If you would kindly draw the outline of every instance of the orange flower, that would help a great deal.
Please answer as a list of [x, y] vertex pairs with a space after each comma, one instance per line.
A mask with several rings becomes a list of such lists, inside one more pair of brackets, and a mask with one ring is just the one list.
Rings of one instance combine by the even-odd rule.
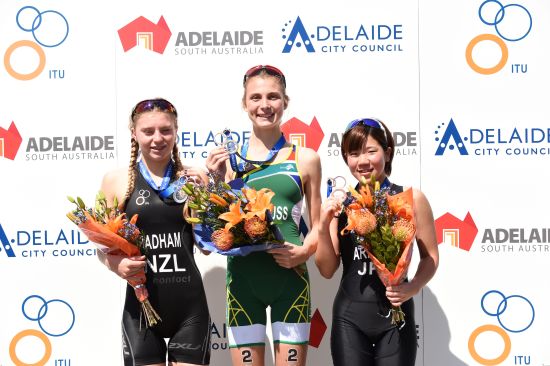
[[411, 221], [414, 215], [413, 208], [413, 202], [412, 191], [413, 190], [409, 189], [405, 191], [396, 195], [387, 195], [387, 199], [388, 205], [392, 212], [396, 215], [406, 220]]
[[342, 229], [341, 234], [344, 235], [350, 231], [354, 231], [357, 235], [364, 236], [370, 233], [375, 230], [377, 225], [376, 218], [370, 211], [365, 209], [357, 210], [347, 210], [348, 219], [346, 228]]
[[358, 193], [353, 187], [349, 186], [349, 190], [354, 198], [355, 197], [358, 203], [363, 207], [371, 207], [373, 204], [373, 199], [372, 195], [368, 186], [361, 186]]
[[412, 240], [415, 234], [415, 228], [414, 224], [407, 220], [403, 219], [399, 219], [393, 224], [392, 228], [392, 232], [397, 241], [407, 243]]
[[227, 207], [228, 206], [228, 202], [224, 199], [218, 195], [214, 193], [209, 193], [209, 200], [214, 203], [218, 205], [223, 207]]
[[229, 250], [233, 246], [234, 236], [229, 230], [225, 228], [220, 228], [222, 229], [218, 229], [212, 233], [211, 238], [212, 241], [218, 249], [223, 250]]
[[221, 214], [220, 213], [219, 218], [228, 222], [225, 226], [226, 230], [228, 230], [232, 227], [238, 224], [244, 217], [240, 210], [241, 202], [239, 199], [237, 202], [233, 203], [229, 206], [229, 211]]
[[118, 233], [121, 228], [122, 230], [125, 219], [124, 220], [125, 213], [122, 213], [114, 218], [110, 218], [106, 223], [106, 227], [111, 231], [114, 233]]
[[249, 189], [243, 188], [243, 192], [249, 203], [245, 207], [246, 212], [245, 218], [249, 219], [257, 215], [260, 219], [265, 221], [265, 211], [268, 209], [273, 212], [274, 205], [270, 202], [275, 193], [267, 188], [262, 188], [261, 190], [257, 191], [253, 189]]

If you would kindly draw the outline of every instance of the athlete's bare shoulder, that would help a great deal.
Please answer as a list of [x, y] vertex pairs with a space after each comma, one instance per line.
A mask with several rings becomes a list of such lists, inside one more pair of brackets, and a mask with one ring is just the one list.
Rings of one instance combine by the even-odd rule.
[[115, 196], [120, 203], [122, 201], [125, 195], [128, 182], [128, 172], [127, 168], [120, 168], [107, 172], [104, 176], [101, 185], [101, 190], [105, 195], [109, 203], [113, 201]]

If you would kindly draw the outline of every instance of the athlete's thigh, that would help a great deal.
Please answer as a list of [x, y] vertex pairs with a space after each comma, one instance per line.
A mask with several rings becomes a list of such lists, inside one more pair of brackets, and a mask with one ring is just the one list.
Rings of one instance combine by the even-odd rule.
[[123, 353], [125, 365], [135, 366], [136, 365], [153, 365], [164, 361], [166, 357], [166, 345], [164, 339], [153, 330], [148, 329], [144, 324], [140, 324], [140, 320], [132, 317], [128, 311], [124, 311], [122, 324], [123, 340]]
[[226, 321], [228, 329], [228, 340], [230, 348], [236, 348], [258, 346], [265, 347], [266, 314], [266, 305], [259, 299], [255, 296], [255, 292], [248, 279], [238, 274], [232, 274], [232, 277], [227, 286]]
[[376, 366], [415, 366], [417, 347], [415, 325], [411, 324], [412, 326], [406, 326], [400, 330], [398, 328], [394, 328], [387, 333], [377, 344], [376, 349]]
[[333, 318], [331, 333], [331, 353], [334, 366], [375, 366], [374, 347], [372, 343], [368, 338], [357, 326], [347, 319], [335, 316]]
[[396, 327], [389, 330], [384, 334], [382, 338], [378, 340], [376, 348], [377, 366], [414, 366], [416, 358], [417, 344], [416, 323], [414, 317], [414, 304], [412, 299], [402, 305], [402, 309], [405, 313], [405, 324], [400, 328]]
[[309, 343], [309, 339], [311, 312], [310, 289], [307, 273], [299, 275], [293, 271], [289, 271], [285, 282], [284, 283], [285, 289], [277, 299], [271, 305], [271, 316], [273, 340], [274, 343], [301, 345]]
[[275, 357], [275, 366], [304, 366], [306, 363], [308, 344], [303, 344], [297, 345], [281, 343], [277, 343], [274, 345]]
[[195, 314], [182, 322], [181, 327], [169, 341], [168, 346], [168, 359], [172, 362], [179, 362], [179, 364], [190, 364], [205, 365], [210, 363], [210, 346], [211, 324], [207, 308], [203, 311]]
[[244, 347], [232, 348], [230, 349], [231, 357], [233, 366], [264, 366], [265, 346], [242, 346]]

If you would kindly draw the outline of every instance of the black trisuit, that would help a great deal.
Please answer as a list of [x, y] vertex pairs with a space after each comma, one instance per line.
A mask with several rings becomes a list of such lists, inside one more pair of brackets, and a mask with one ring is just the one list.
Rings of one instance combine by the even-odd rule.
[[191, 226], [183, 219], [183, 204], [175, 203], [171, 197], [163, 200], [158, 195], [147, 183], [138, 170], [135, 188], [126, 204], [126, 211], [128, 218], [137, 213], [138, 217], [137, 226], [146, 234], [147, 280], [146, 284], [151, 304], [163, 320], [152, 328], [147, 329], [142, 318], [140, 323], [140, 304], [132, 287], [127, 287], [122, 323], [123, 339], [123, 349], [125, 365], [144, 365], [166, 362], [167, 347], [164, 338], [168, 338], [168, 361], [205, 365], [209, 363], [210, 355], [210, 317], [201, 275], [196, 265], [193, 254], [193, 238]]
[[[412, 298], [403, 304], [402, 308], [405, 313], [405, 326], [401, 329], [391, 324], [391, 317], [387, 317], [391, 306], [385, 294], [385, 287], [380, 280], [375, 269], [363, 248], [352, 240], [351, 235], [341, 235], [340, 231], [347, 225], [347, 216], [343, 212], [338, 219], [338, 234], [343, 270], [341, 282], [333, 306], [333, 319], [331, 335], [331, 350], [334, 366], [413, 366], [415, 362], [417, 345], [414, 315], [414, 306]], [[396, 194], [403, 191], [403, 187], [392, 184], [390, 188], [390, 194]]]

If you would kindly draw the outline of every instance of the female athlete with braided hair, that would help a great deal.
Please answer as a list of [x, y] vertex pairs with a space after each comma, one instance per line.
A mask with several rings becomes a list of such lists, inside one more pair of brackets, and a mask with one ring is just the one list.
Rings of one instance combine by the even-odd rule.
[[104, 176], [101, 189], [111, 205], [116, 199], [128, 217], [138, 214], [137, 226], [145, 233], [146, 255], [135, 257], [98, 253], [100, 261], [124, 280], [134, 279], [145, 268], [149, 300], [162, 319], [157, 325], [147, 328], [140, 317], [140, 305], [132, 289], [128, 284], [122, 321], [124, 365], [144, 365], [157, 366], [166, 365], [167, 356], [170, 365], [208, 365], [210, 357], [210, 318], [201, 275], [195, 263], [193, 252], [194, 241], [191, 227], [183, 218], [183, 204], [173, 194], [175, 190], [174, 182], [183, 174], [189, 179], [208, 179], [201, 169], [184, 167], [180, 159], [176, 142], [177, 130], [177, 112], [174, 106], [165, 99], [158, 98], [141, 101], [132, 110], [129, 127], [131, 134], [131, 156], [128, 170], [120, 169], [108, 173]]

